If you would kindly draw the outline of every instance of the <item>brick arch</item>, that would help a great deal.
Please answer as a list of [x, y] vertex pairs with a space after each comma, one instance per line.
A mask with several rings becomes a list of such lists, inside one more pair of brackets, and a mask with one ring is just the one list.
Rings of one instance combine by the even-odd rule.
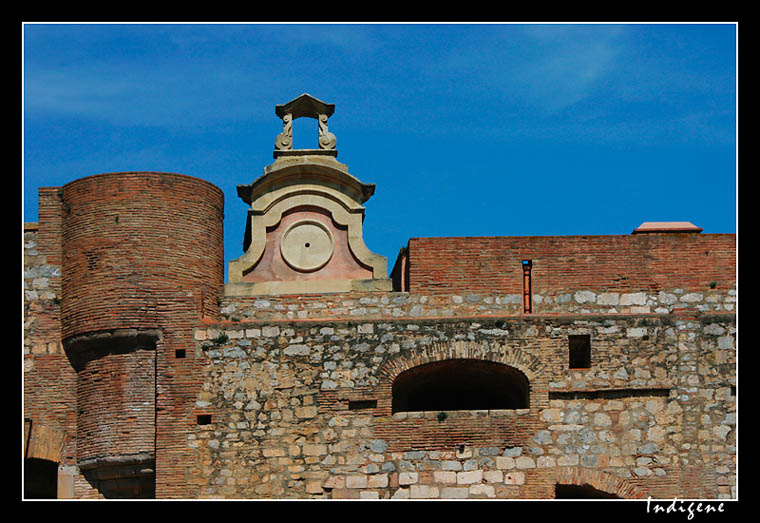
[[418, 351], [408, 355], [403, 355], [387, 361], [379, 371], [382, 381], [392, 383], [398, 375], [405, 371], [423, 364], [452, 359], [473, 359], [490, 361], [507, 365], [521, 371], [531, 382], [536, 379], [543, 365], [539, 359], [517, 348], [506, 347], [501, 344], [483, 341], [479, 342], [461, 341], [447, 343], [435, 342]]
[[582, 467], [557, 467], [555, 477], [556, 483], [568, 485], [582, 485], [586, 484], [598, 490], [615, 495], [623, 499], [640, 499], [646, 496], [646, 492], [642, 489], [632, 484], [629, 480], [618, 477], [610, 473], [594, 469]]
[[379, 370], [378, 374], [380, 381], [377, 389], [379, 393], [378, 404], [380, 411], [385, 414], [390, 414], [392, 410], [392, 393], [393, 383], [400, 374], [421, 365], [448, 360], [480, 360], [503, 364], [519, 371], [527, 378], [530, 391], [530, 405], [538, 406], [544, 403], [543, 393], [540, 398], [536, 396], [533, 385], [534, 381], [540, 376], [542, 368], [542, 362], [536, 357], [517, 348], [504, 346], [504, 344], [485, 341], [476, 342], [460, 340], [446, 343], [435, 342], [422, 349], [406, 355], [400, 355], [394, 358], [387, 360]]

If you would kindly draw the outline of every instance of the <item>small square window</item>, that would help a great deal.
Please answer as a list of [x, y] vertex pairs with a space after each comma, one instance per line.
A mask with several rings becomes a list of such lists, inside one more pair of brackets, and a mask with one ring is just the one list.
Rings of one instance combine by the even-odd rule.
[[186, 350], [184, 349], [177, 349], [175, 352], [175, 357], [178, 358], [185, 358], [186, 356]]
[[197, 418], [197, 424], [200, 425], [207, 425], [211, 424], [212, 420], [212, 419], [211, 415], [205, 414], [207, 415], [198, 415]]
[[377, 407], [377, 400], [357, 400], [353, 401], [349, 401], [348, 406], [348, 410], [359, 410], [372, 409]]
[[569, 369], [589, 369], [591, 365], [590, 335], [571, 335], [569, 338]]

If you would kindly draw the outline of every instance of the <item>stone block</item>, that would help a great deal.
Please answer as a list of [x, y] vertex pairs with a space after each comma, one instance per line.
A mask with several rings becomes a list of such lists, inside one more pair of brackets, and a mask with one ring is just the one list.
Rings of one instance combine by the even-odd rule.
[[537, 468], [553, 468], [556, 466], [555, 459], [550, 456], [538, 456], [536, 462], [537, 460]]
[[647, 299], [646, 293], [641, 292], [637, 293], [624, 294], [622, 296], [621, 294], [619, 303], [621, 306], [640, 305], [646, 305]]
[[476, 470], [474, 471], [464, 471], [456, 473], [456, 480], [457, 484], [469, 484], [480, 483], [483, 479], [483, 470]]
[[418, 472], [400, 472], [398, 476], [398, 481], [400, 486], [404, 486], [413, 484], [418, 481]]
[[434, 486], [422, 485], [411, 485], [410, 490], [410, 499], [427, 499], [438, 498], [440, 494], [439, 488]]
[[595, 426], [610, 426], [612, 423], [610, 416], [602, 412], [597, 412], [594, 416], [593, 421]]
[[496, 465], [498, 469], [511, 469], [515, 468], [516, 464], [514, 457], [502, 456], [496, 456]]
[[469, 493], [471, 497], [486, 497], [491, 498], [495, 497], [495, 491], [493, 485], [481, 484], [477, 484], [469, 486]]
[[367, 324], [362, 324], [357, 327], [358, 333], [363, 334], [370, 334], [374, 332], [374, 324], [370, 323], [365, 323]]
[[551, 444], [552, 440], [550, 431], [546, 430], [540, 430], [534, 435], [533, 440], [536, 444], [543, 445]]
[[574, 294], [574, 298], [576, 302], [580, 304], [589, 302], [591, 303], [595, 302], [596, 298], [595, 292], [587, 291], [579, 291]]
[[392, 494], [391, 499], [409, 499], [410, 497], [410, 493], [408, 488], [399, 488], [399, 489], [395, 491], [393, 495]]
[[557, 408], [551, 408], [549, 409], [545, 409], [541, 411], [541, 420], [549, 422], [560, 422], [562, 419], [562, 410]]
[[327, 454], [327, 445], [323, 444], [314, 444], [304, 443], [303, 448], [303, 454], [307, 456], [319, 456]]
[[487, 470], [483, 472], [483, 477], [486, 482], [493, 483], [499, 483], [503, 482], [504, 476], [503, 472], [500, 470]]
[[323, 486], [324, 488], [333, 489], [340, 489], [345, 488], [346, 483], [345, 476], [339, 475], [334, 475], [336, 476], [331, 476], [324, 481]]
[[360, 491], [355, 489], [343, 488], [335, 489], [332, 493], [332, 499], [360, 499]]
[[314, 418], [317, 414], [317, 406], [308, 406], [306, 407], [299, 407], [295, 408], [295, 413], [296, 417], [301, 418]]
[[368, 487], [368, 477], [365, 475], [347, 475], [345, 482], [346, 488], [351, 489], [364, 489]]
[[433, 478], [436, 483], [456, 483], [457, 479], [456, 472], [452, 471], [433, 471]]
[[321, 494], [323, 491], [322, 486], [322, 482], [319, 480], [307, 480], [305, 487], [307, 493], [312, 494]]
[[597, 296], [597, 304], [600, 305], [615, 306], [619, 305], [620, 297], [619, 293], [603, 293]]
[[667, 429], [658, 426], [654, 426], [649, 428], [647, 432], [647, 440], [655, 442], [663, 442], [668, 433]]
[[368, 488], [386, 488], [389, 484], [389, 478], [387, 474], [377, 474], [368, 476]]
[[280, 328], [277, 326], [264, 326], [262, 329], [262, 335], [265, 337], [274, 337], [279, 336], [280, 332]]
[[469, 497], [469, 488], [465, 487], [442, 487], [441, 490], [440, 497], [448, 499], [465, 499]]
[[562, 455], [557, 460], [557, 466], [577, 466], [579, 463], [579, 455]]
[[535, 468], [536, 465], [532, 457], [526, 456], [522, 456], [515, 459], [516, 467], [519, 469]]
[[302, 344], [292, 344], [285, 348], [283, 352], [289, 356], [308, 356], [310, 352], [309, 346]]
[[461, 462], [454, 460], [445, 460], [440, 462], [441, 470], [448, 471], [461, 471], [463, 467]]
[[511, 472], [504, 475], [504, 483], [510, 485], [521, 485], [525, 483], [525, 472], [516, 471], [515, 472]]

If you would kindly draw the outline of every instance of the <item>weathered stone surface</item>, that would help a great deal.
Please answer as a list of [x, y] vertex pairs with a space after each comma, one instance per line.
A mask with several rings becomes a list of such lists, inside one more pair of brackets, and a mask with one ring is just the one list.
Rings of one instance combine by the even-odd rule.
[[418, 472], [400, 472], [398, 479], [399, 485], [404, 486], [413, 484], [418, 481]]
[[351, 489], [363, 489], [367, 488], [368, 484], [368, 477], [365, 475], [348, 475], [345, 480], [346, 488]]
[[469, 497], [469, 488], [463, 487], [442, 487], [440, 493], [440, 498], [453, 499], [465, 499]]
[[504, 475], [504, 483], [511, 485], [521, 485], [525, 483], [525, 472], [514, 471]]
[[483, 470], [476, 470], [474, 471], [467, 471], [457, 472], [456, 475], [457, 484], [463, 485], [467, 485], [475, 483], [480, 483], [483, 479]]

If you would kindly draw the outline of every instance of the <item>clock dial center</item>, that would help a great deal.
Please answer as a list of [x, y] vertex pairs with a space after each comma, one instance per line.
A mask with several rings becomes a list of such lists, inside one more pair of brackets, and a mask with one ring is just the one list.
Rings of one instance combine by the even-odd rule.
[[316, 220], [301, 220], [293, 224], [286, 230], [281, 239], [280, 248], [283, 259], [291, 268], [303, 272], [314, 271], [324, 266], [332, 257], [334, 250], [334, 240], [331, 232], [325, 225]]

